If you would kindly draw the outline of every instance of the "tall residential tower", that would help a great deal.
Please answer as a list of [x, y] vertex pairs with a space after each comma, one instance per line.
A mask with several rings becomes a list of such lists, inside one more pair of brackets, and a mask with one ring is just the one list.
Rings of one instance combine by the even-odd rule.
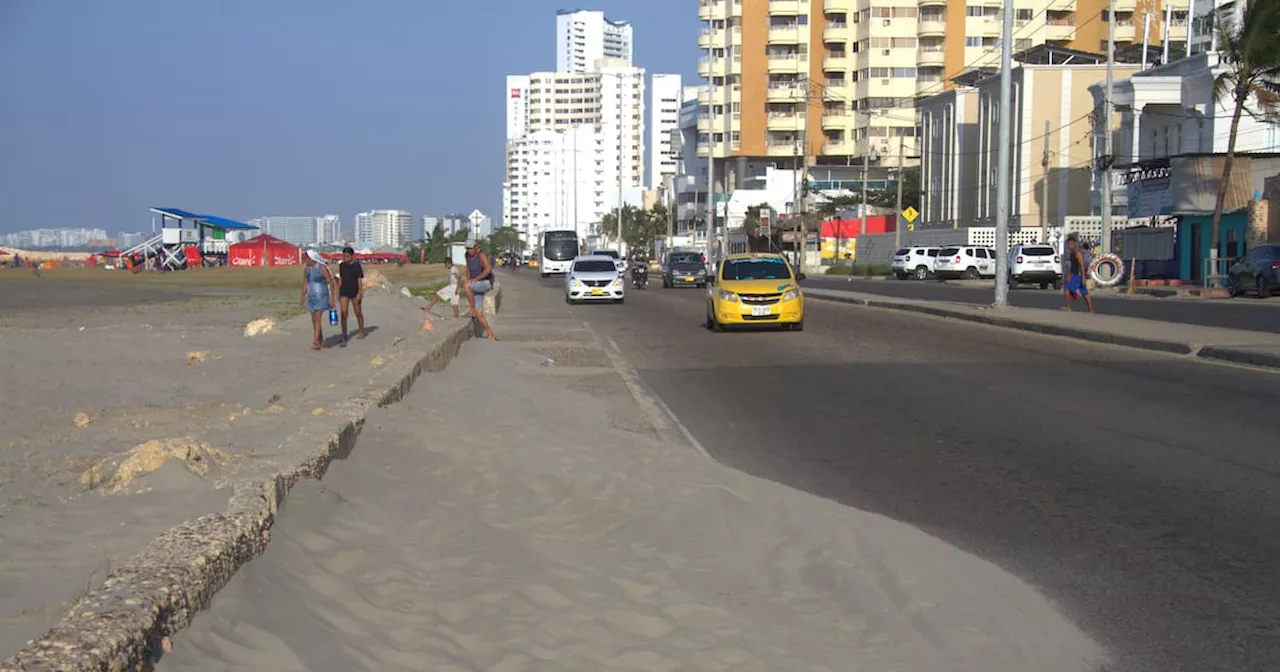
[[609, 20], [602, 11], [574, 9], [557, 11], [556, 22], [556, 71], [563, 73], [580, 73], [589, 71], [597, 61], [604, 60], [622, 61], [630, 66], [633, 55], [633, 31], [629, 22]]

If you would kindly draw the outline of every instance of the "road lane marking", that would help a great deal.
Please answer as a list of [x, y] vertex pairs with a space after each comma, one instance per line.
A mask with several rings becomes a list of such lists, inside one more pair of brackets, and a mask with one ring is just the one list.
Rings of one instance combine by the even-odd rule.
[[606, 335], [606, 339], [611, 348], [617, 353], [621, 355], [621, 351], [615, 340], [610, 336]]

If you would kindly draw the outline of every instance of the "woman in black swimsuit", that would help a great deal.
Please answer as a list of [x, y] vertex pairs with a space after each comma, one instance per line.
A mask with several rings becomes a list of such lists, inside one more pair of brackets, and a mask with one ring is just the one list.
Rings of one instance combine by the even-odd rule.
[[348, 307], [353, 306], [359, 329], [357, 338], [362, 340], [366, 336], [364, 319], [362, 311], [363, 289], [361, 281], [363, 277], [363, 271], [360, 262], [354, 258], [354, 249], [346, 246], [343, 250], [343, 258], [339, 265], [339, 271], [340, 281], [339, 292], [341, 328], [343, 344], [348, 341]]

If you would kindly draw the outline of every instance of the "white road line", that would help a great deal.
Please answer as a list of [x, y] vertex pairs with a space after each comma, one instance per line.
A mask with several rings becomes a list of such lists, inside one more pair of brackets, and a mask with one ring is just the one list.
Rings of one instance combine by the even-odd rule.
[[674, 425], [701, 456], [714, 462], [715, 460], [700, 442], [675, 414], [669, 406], [660, 398], [656, 395], [652, 395], [654, 401], [659, 407], [669, 418]]
[[606, 335], [606, 339], [612, 349], [616, 352], [620, 354], [621, 352], [620, 348], [614, 339], [610, 336]]

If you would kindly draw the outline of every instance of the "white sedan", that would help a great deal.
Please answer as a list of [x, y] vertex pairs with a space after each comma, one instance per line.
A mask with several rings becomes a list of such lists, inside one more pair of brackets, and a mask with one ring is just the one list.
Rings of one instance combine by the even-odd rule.
[[604, 255], [586, 255], [575, 258], [565, 280], [565, 302], [572, 304], [587, 301], [606, 301], [622, 303], [625, 297], [625, 283], [617, 264], [612, 257]]

